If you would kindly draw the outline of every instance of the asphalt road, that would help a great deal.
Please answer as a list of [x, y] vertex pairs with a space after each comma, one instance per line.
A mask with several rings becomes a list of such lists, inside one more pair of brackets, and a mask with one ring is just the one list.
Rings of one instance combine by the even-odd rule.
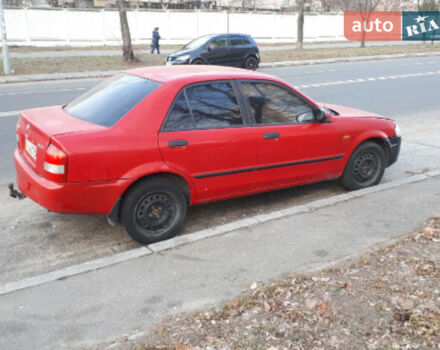
[[[65, 215], [49, 213], [29, 200], [14, 201], [7, 196], [6, 184], [14, 180], [12, 153], [15, 146], [15, 124], [18, 116], [9, 112], [27, 108], [67, 103], [100, 81], [95, 79], [0, 85], [0, 138], [2, 142], [0, 149], [0, 188], [5, 188], [0, 193], [0, 231], [3, 237], [3, 247], [0, 251], [0, 263], [3, 268], [0, 274], [0, 282], [4, 283], [102, 256], [109, 255], [138, 246], [128, 238], [121, 227], [110, 227], [102, 217]], [[392, 117], [399, 122], [404, 138], [403, 148], [398, 163], [386, 170], [383, 182], [395, 180], [432, 169], [440, 168], [440, 100], [438, 90], [440, 75], [440, 57], [429, 58], [405, 59], [266, 69], [264, 71], [278, 76], [297, 86], [314, 99], [319, 101], [350, 106], [375, 112]], [[259, 213], [268, 212], [344, 192], [334, 181], [194, 207], [190, 209], [183, 234], [210, 227]]]

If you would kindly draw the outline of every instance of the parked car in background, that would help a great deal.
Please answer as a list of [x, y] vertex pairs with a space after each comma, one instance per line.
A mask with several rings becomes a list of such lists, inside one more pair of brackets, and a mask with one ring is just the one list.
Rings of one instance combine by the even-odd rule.
[[250, 35], [238, 34], [221, 34], [217, 35], [211, 35], [203, 36], [192, 41], [176, 52], [167, 56], [165, 64], [168, 65], [193, 64], [198, 64], [221, 65], [226, 66], [241, 67], [252, 70], [256, 70], [260, 62], [260, 57], [257, 45]]
[[379, 115], [350, 108], [317, 103], [281, 79], [265, 74], [239, 69], [214, 66], [163, 66], [130, 70], [106, 80], [68, 105], [26, 110], [20, 113], [16, 129], [18, 145], [14, 153], [18, 187], [24, 194], [50, 211], [62, 213], [75, 213], [107, 215], [111, 223], [122, 223], [132, 238], [145, 244], [169, 238], [176, 234], [184, 222], [188, 206], [296, 185], [340, 178], [343, 186], [351, 191], [378, 184], [386, 168], [397, 160], [401, 141], [399, 128], [395, 122]]

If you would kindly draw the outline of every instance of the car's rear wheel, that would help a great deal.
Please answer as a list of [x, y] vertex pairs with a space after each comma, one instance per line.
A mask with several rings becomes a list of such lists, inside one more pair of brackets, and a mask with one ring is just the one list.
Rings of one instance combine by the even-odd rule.
[[201, 65], [206, 64], [202, 61], [204, 60], [199, 59], [195, 59], [192, 63], [192, 64], [197, 65]]
[[130, 236], [135, 240], [141, 243], [147, 244], [167, 239], [173, 237], [181, 227], [184, 221], [187, 210], [187, 203], [183, 191], [174, 182], [159, 177], [150, 179], [140, 182], [133, 187], [126, 195], [123, 202], [121, 217], [121, 221]]
[[256, 70], [258, 67], [258, 63], [257, 59], [253, 56], [248, 56], [250, 57], [247, 57], [244, 63], [244, 68], [247, 69], [252, 70]]
[[359, 146], [352, 154], [347, 164], [341, 179], [342, 185], [349, 190], [356, 190], [375, 185], [379, 183], [384, 173], [385, 167], [385, 153], [381, 146], [373, 142], [365, 142]]

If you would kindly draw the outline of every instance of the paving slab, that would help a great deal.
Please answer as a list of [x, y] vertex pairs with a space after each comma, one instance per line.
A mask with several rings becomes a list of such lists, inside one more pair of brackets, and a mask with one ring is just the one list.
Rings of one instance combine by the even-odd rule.
[[413, 182], [352, 198], [316, 209], [234, 230], [228, 233], [134, 259], [104, 268], [36, 286], [0, 296], [0, 348], [15, 349], [37, 348], [42, 349], [65, 348], [106, 347], [122, 334], [138, 334], [146, 331], [164, 316], [183, 311], [193, 311], [217, 305], [235, 296], [255, 282], [269, 281], [296, 272], [307, 271], [341, 259], [352, 257], [373, 246], [385, 243], [414, 231], [430, 217], [440, 215], [440, 176], [431, 174]]

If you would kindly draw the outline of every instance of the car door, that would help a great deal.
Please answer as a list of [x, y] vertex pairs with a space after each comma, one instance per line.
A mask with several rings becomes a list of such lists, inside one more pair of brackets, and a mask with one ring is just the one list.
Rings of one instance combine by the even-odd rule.
[[239, 36], [232, 36], [229, 38], [230, 46], [230, 53], [231, 65], [240, 67], [243, 66], [244, 60], [246, 54], [248, 49], [248, 45], [245, 45], [243, 37]]
[[309, 102], [284, 85], [267, 81], [241, 81], [240, 88], [251, 113], [255, 126], [257, 141], [257, 184], [264, 187], [315, 181], [337, 177], [340, 173], [343, 165], [343, 145], [336, 133], [335, 127], [329, 118], [328, 122], [317, 122], [315, 115], [319, 110]]
[[203, 201], [208, 199], [223, 198], [233, 194], [240, 194], [245, 193], [255, 186], [255, 177], [256, 147], [255, 130], [242, 115], [242, 107], [236, 96], [237, 87], [233, 82], [221, 81], [191, 85], [181, 90], [172, 105], [159, 135], [159, 145], [164, 161], [177, 172], [185, 174], [192, 179], [196, 192], [196, 201]]
[[230, 56], [230, 49], [228, 45], [228, 41], [226, 36], [223, 36], [212, 39], [207, 45], [208, 52], [206, 56], [209, 64], [216, 65], [229, 65], [231, 61]]

